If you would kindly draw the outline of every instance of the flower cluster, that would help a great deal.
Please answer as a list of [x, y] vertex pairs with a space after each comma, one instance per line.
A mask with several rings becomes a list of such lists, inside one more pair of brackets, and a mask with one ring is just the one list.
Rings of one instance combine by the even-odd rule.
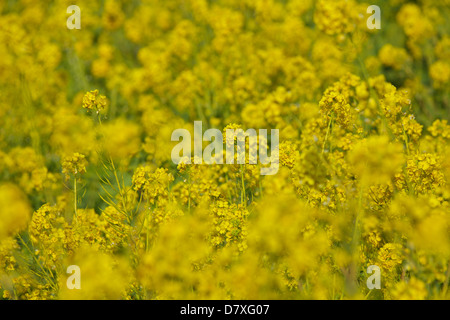
[[[76, 1], [81, 10], [81, 30], [67, 30], [65, 22], [67, 0], [45, 2], [21, 1], [0, 1], [0, 299], [450, 299], [450, 125], [449, 120], [450, 64], [449, 9], [445, 1], [377, 0], [382, 12], [381, 29], [367, 29], [367, 4], [359, 0], [206, 0]], [[262, 176], [260, 159], [251, 159], [273, 144], [272, 137], [245, 140], [245, 161], [228, 164], [207, 164], [199, 158], [198, 143], [175, 165], [171, 159], [173, 130], [182, 128], [194, 135], [194, 121], [201, 121], [203, 133], [212, 128], [222, 131], [223, 140], [213, 142], [238, 153], [244, 145], [236, 138], [227, 140], [227, 129], [279, 129], [278, 173]], [[367, 267], [377, 265], [381, 274], [381, 290], [367, 288]], [[81, 290], [67, 287], [69, 266], [80, 268]], [[206, 151], [208, 140], [201, 147]]]
[[75, 153], [71, 156], [69, 156], [65, 157], [62, 163], [62, 173], [66, 176], [66, 180], [68, 180], [70, 176], [71, 175], [77, 177], [82, 174], [86, 172], [87, 161], [85, 155], [79, 153]]
[[83, 100], [83, 108], [90, 110], [94, 110], [98, 113], [99, 113], [105, 109], [106, 105], [106, 96], [102, 95], [99, 95], [99, 91], [98, 90], [95, 90], [88, 92], [84, 95]]

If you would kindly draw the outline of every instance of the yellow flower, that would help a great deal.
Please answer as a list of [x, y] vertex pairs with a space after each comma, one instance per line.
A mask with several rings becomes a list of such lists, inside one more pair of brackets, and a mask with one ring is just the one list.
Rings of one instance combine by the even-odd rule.
[[90, 110], [94, 110], [98, 113], [97, 114], [104, 110], [107, 104], [106, 96], [100, 95], [99, 96], [99, 92], [96, 88], [96, 90], [90, 91], [85, 94], [83, 98], [83, 108]]
[[[372, 136], [367, 139], [357, 143], [349, 153], [349, 160], [353, 168], [353, 172], [365, 183], [374, 184], [379, 184], [388, 183], [401, 168], [404, 161], [403, 149], [401, 145], [395, 142], [390, 142], [388, 137], [384, 136]], [[384, 161], [389, 158], [389, 162]]]
[[103, 141], [103, 146], [108, 156], [112, 157], [113, 160], [119, 160], [126, 164], [131, 158], [139, 152], [141, 145], [141, 141], [140, 136], [141, 132], [141, 128], [135, 123], [122, 118], [116, 118], [118, 119], [103, 123], [101, 129]]
[[13, 184], [6, 183], [0, 185], [0, 241], [21, 231], [27, 227], [31, 214], [31, 208], [27, 198], [23, 191]]
[[60, 278], [60, 289], [59, 298], [65, 300], [117, 300], [124, 297], [129, 280], [131, 280], [130, 273], [130, 269], [126, 261], [119, 257], [115, 257], [105, 253], [99, 252], [90, 247], [80, 247], [73, 256], [67, 259], [63, 265], [64, 272], [71, 264], [79, 267], [80, 274], [80, 289], [69, 289], [67, 285], [67, 280], [70, 275], [65, 273]]
[[333, 1], [319, 0], [316, 4], [316, 8], [314, 14], [314, 21], [320, 30], [330, 35], [344, 35], [354, 31], [356, 23], [359, 18], [355, 2], [343, 0]]
[[68, 156], [63, 159], [62, 166], [62, 172], [65, 176], [67, 181], [68, 179], [69, 181], [70, 175], [72, 175], [77, 178], [82, 174], [84, 174], [86, 171], [87, 162], [86, 157], [82, 154], [78, 153], [74, 153], [72, 156]]
[[408, 54], [404, 48], [398, 48], [393, 46], [389, 44], [385, 44], [380, 50], [379, 54], [379, 58], [382, 64], [397, 70], [401, 70], [404, 66], [405, 62], [407, 62], [409, 58]]
[[447, 61], [439, 60], [437, 61], [431, 65], [429, 70], [430, 76], [433, 80], [433, 86], [436, 88], [448, 88], [450, 85], [450, 65]]
[[398, 283], [392, 292], [392, 299], [397, 300], [423, 300], [427, 298], [428, 294], [424, 282], [415, 278], [413, 278], [406, 282], [403, 281]]

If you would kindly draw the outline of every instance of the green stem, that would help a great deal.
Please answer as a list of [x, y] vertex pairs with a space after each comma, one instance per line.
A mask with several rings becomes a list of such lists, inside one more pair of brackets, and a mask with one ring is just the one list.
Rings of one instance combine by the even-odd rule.
[[188, 180], [189, 190], [188, 207], [188, 211], [190, 215], [191, 212], [191, 179], [190, 170], [188, 170]]
[[361, 185], [361, 187], [358, 202], [357, 214], [356, 215], [352, 243], [353, 241], [352, 246], [353, 251], [356, 250], [359, 240], [359, 226], [360, 214], [363, 210], [362, 205], [362, 199], [364, 187], [364, 185]]
[[242, 185], [241, 194], [241, 203], [245, 205], [243, 206], [246, 207], [246, 196], [245, 189], [244, 172], [244, 165], [241, 165], [241, 181]]
[[31, 256], [32, 256], [38, 267], [42, 270], [44, 277], [45, 280], [51, 285], [53, 289], [57, 291], [58, 290], [58, 286], [55, 280], [53, 275], [50, 270], [45, 270], [47, 269], [43, 266], [42, 266], [38, 259], [36, 258], [35, 254], [28, 246], [25, 242], [20, 234], [19, 233], [18, 237], [21, 242], [28, 251]]
[[406, 146], [407, 154], [409, 156], [410, 156], [410, 152], [409, 145], [408, 137], [405, 131], [403, 124], [402, 123], [402, 128], [404, 141]]
[[[329, 133], [330, 135], [331, 127], [331, 126], [333, 119], [334, 114], [332, 114], [329, 121], [326, 134], [323, 144], [322, 149], [322, 155], [324, 152], [325, 146], [328, 139]], [[331, 153], [331, 150], [330, 151]]]
[[263, 191], [261, 183], [261, 177], [259, 180], [259, 185], [260, 197], [261, 199], [263, 195]]
[[[381, 118], [381, 120], [386, 129], [387, 132], [391, 140], [395, 140], [395, 137], [390, 127], [387, 119], [381, 107], [381, 105], [377, 94], [374, 89], [370, 85], [369, 81], [369, 77], [367, 73], [367, 71], [361, 58], [358, 53], [356, 55], [361, 71], [362, 72], [364, 81], [365, 81], [370, 94], [370, 97], [374, 97], [377, 107], [378, 112]], [[349, 39], [355, 50], [357, 52], [357, 48], [353, 41], [352, 36], [353, 35], [349, 34]]]
[[352, 262], [352, 268], [350, 272], [350, 281], [353, 281], [354, 284], [357, 285], [357, 274], [359, 257], [358, 252], [359, 254], [358, 245], [359, 247], [360, 233], [361, 233], [359, 225], [362, 211], [363, 211], [363, 207], [362, 200], [363, 196], [364, 184], [361, 183], [357, 209], [354, 228], [353, 233], [351, 248]]
[[447, 294], [449, 281], [450, 275], [450, 260], [447, 267], [447, 269], [446, 276], [443, 288], [442, 295], [442, 297], [444, 300]]
[[[149, 231], [151, 219], [149, 219], [148, 223], [147, 221], [146, 236], [146, 252], [148, 252], [149, 242]], [[148, 200], [147, 206], [149, 211], [148, 215], [152, 214], [150, 212], [150, 205]], [[145, 221], [144, 222], [145, 224]]]
[[77, 184], [76, 177], [74, 177], [74, 206], [75, 218], [77, 221]]

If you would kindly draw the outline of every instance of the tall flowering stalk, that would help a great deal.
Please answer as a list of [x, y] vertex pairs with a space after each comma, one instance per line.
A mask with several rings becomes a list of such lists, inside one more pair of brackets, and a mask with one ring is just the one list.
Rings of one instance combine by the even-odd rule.
[[71, 156], [68, 156], [63, 159], [62, 166], [62, 172], [65, 177], [66, 181], [70, 181], [69, 180], [72, 175], [73, 179], [74, 205], [75, 218], [78, 219], [77, 208], [78, 199], [77, 190], [77, 181], [81, 180], [81, 175], [86, 172], [87, 161], [85, 155], [79, 153], [75, 153]]

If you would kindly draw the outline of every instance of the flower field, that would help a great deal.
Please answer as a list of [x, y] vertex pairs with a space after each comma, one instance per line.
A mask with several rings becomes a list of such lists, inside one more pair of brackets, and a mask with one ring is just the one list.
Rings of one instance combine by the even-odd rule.
[[[63, 299], [268, 299], [376, 299], [450, 299], [450, 4], [449, 0], [377, 0], [372, 3], [354, 0], [144, 0], [65, 1], [0, 0], [0, 300]], [[279, 145], [271, 149], [271, 135], [265, 143], [259, 138], [258, 150], [275, 155], [279, 165], [274, 174], [261, 174], [264, 163], [251, 161], [209, 164], [195, 160], [194, 151], [177, 164], [171, 159], [178, 142], [173, 140], [173, 130], [185, 129], [193, 134], [195, 121], [202, 121], [202, 130], [219, 129], [225, 136], [218, 144], [228, 147], [227, 129], [278, 129]], [[368, 7], [373, 4], [380, 8], [379, 28], [371, 28], [374, 17]], [[72, 5], [79, 6], [78, 16], [67, 8]], [[209, 148], [209, 142], [203, 138], [201, 149]], [[79, 29], [68, 26], [79, 18]]]

